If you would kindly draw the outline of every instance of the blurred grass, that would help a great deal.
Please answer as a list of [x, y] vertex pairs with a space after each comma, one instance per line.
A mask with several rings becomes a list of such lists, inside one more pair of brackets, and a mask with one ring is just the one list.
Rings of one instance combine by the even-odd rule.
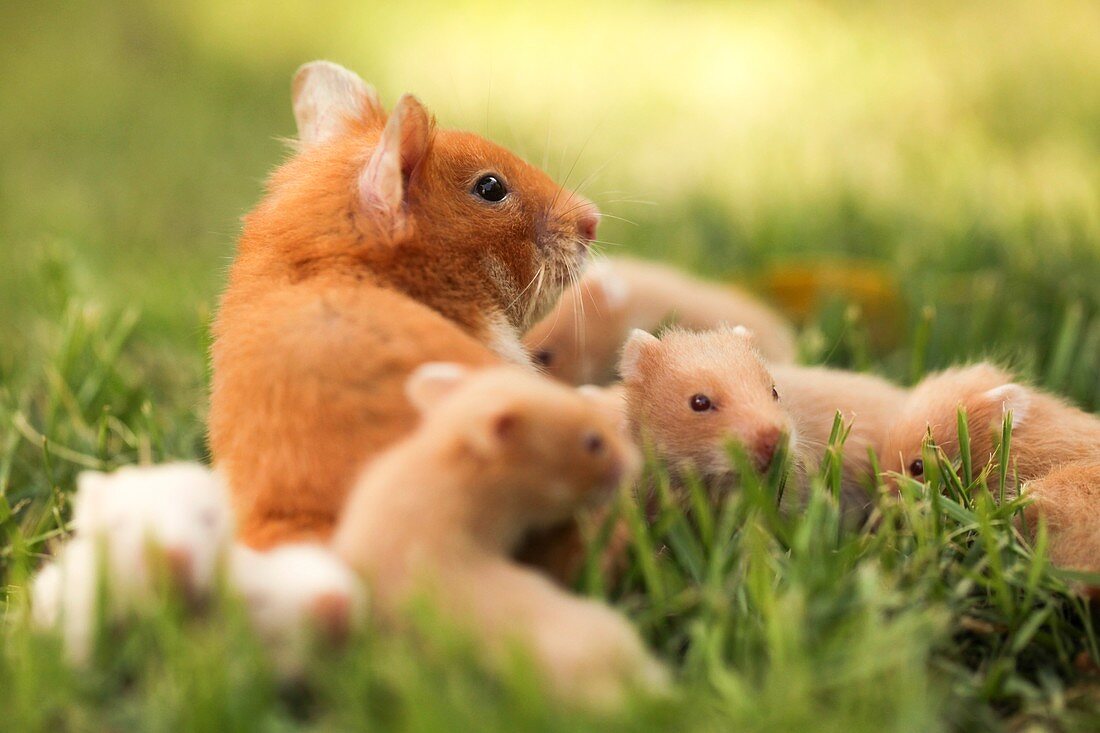
[[[413, 90], [449, 125], [487, 134], [588, 194], [609, 214], [600, 232], [607, 252], [637, 252], [753, 285], [802, 321], [805, 359], [870, 369], [907, 381], [952, 362], [991, 355], [1093, 410], [1100, 404], [1100, 5], [1085, 0], [977, 2], [560, 2], [556, 4], [291, 2], [45, 2], [0, 4], [0, 524], [9, 537], [0, 556], [5, 578], [63, 528], [66, 495], [80, 466], [202, 455], [207, 327], [242, 214], [255, 203], [293, 128], [288, 96], [290, 74], [305, 59], [329, 57], [359, 71], [390, 102]], [[671, 512], [650, 541], [670, 543], [649, 580], [635, 575], [612, 593], [685, 673], [688, 702], [673, 709], [685, 727], [771, 729], [971, 729], [1042, 722], [1071, 729], [1096, 722], [1095, 696], [1069, 661], [1086, 644], [1076, 609], [1039, 560], [1020, 554], [1002, 508], [932, 506], [934, 493], [914, 494], [898, 534], [842, 537], [839, 548], [813, 545], [829, 534], [827, 501], [798, 531], [732, 508], [737, 550], [696, 537]], [[23, 635], [10, 636], [0, 657], [0, 700], [25, 727], [201, 727], [203, 711], [225, 725], [284, 730], [303, 722], [278, 706], [279, 692], [246, 664], [228, 669], [240, 708], [200, 681], [224, 662], [219, 640], [235, 632], [216, 626], [194, 634], [194, 654], [141, 656], [149, 684], [135, 686], [132, 667], [89, 684], [51, 667]], [[488, 728], [568, 728], [558, 712], [523, 714], [522, 698], [416, 666], [394, 651], [380, 656], [394, 671], [354, 658], [330, 674], [308, 727], [343, 730], [364, 720], [413, 731], [474, 724], [476, 713], [505, 698]], [[996, 546], [1008, 568], [991, 577], [978, 550]], [[437, 706], [410, 704], [442, 686], [450, 691]], [[625, 728], [660, 727], [641, 712]]]
[[[305, 58], [332, 57], [362, 72], [391, 103], [402, 91], [416, 91], [446, 124], [488, 134], [589, 193], [611, 214], [600, 237], [628, 249], [763, 285], [782, 281], [786, 268], [853, 257], [879, 263], [897, 286], [901, 309], [881, 328], [883, 350], [900, 347], [911, 316], [933, 303], [944, 326], [931, 335], [930, 366], [997, 348], [1041, 369], [1050, 356], [1054, 324], [1067, 306], [1079, 302], [1089, 320], [1097, 312], [1100, 235], [1100, 11], [1092, 2], [860, 3], [559, 3], [551, 10], [524, 5], [424, 2], [404, 9], [343, 1], [156, 4], [118, 0], [100, 4], [8, 3], [3, 12], [1, 135], [7, 142], [0, 170], [0, 334], [21, 340], [35, 333], [35, 315], [52, 322], [73, 294], [114, 306], [139, 305], [142, 338], [193, 355], [230, 256], [239, 216], [256, 201], [263, 177], [284, 154], [277, 137], [293, 135], [287, 90], [290, 74]], [[185, 359], [185, 379], [197, 373], [194, 359]]]

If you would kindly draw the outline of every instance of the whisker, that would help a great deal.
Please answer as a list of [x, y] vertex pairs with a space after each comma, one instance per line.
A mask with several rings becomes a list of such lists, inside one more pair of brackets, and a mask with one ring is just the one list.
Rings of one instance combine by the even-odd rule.
[[620, 198], [618, 199], [610, 199], [599, 202], [602, 203], [611, 204], [624, 203], [656, 206], [660, 203], [650, 200], [626, 198]]
[[635, 226], [639, 226], [637, 222], [630, 219], [624, 217], [603, 212], [600, 213], [601, 218], [608, 218], [618, 220]]
[[553, 334], [557, 327], [561, 316], [561, 308], [555, 308], [554, 313], [554, 320], [541, 341], [534, 345], [533, 349], [542, 346], [551, 335]]
[[572, 263], [569, 268], [570, 286], [573, 294], [575, 306], [573, 311], [574, 321], [574, 334], [578, 344], [578, 352], [584, 360], [585, 335], [584, 330], [584, 299], [579, 287], [578, 266]]
[[603, 173], [606, 168], [610, 164], [611, 160], [609, 160], [600, 165], [580, 182], [574, 189], [576, 192], [581, 192], [586, 185]]
[[505, 308], [505, 312], [510, 311], [523, 296], [541, 274], [545, 267], [545, 263], [538, 268], [538, 269], [526, 286], [517, 294], [511, 303]]
[[529, 301], [528, 306], [523, 319], [524, 323], [531, 325], [530, 322], [532, 315], [539, 306], [543, 297], [542, 293], [546, 268], [544, 263], [539, 269], [536, 274], [537, 280], [533, 297]]
[[545, 141], [541, 167], [544, 171], [547, 169], [548, 165], [550, 149], [551, 131], [551, 124], [548, 116]]
[[558, 197], [565, 188], [576, 166], [592, 138], [599, 127], [601, 123], [598, 123], [587, 136], [564, 179], [561, 184], [550, 205], [551, 211], [556, 203]]

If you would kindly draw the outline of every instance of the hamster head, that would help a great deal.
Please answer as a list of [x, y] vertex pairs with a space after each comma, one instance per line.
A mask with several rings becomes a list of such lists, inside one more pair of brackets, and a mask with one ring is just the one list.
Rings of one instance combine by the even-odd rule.
[[751, 333], [742, 327], [695, 332], [670, 328], [660, 339], [636, 329], [625, 344], [619, 367], [626, 389], [629, 420], [636, 437], [651, 444], [674, 467], [691, 467], [709, 480], [731, 477], [735, 471], [727, 449], [731, 442], [740, 443], [760, 471], [770, 466], [784, 434], [793, 437], [792, 425], [780, 401], [772, 376], [753, 344]]
[[958, 411], [961, 406], [966, 412], [972, 459], [975, 466], [984, 466], [994, 452], [1006, 412], [1013, 412], [1013, 427], [1019, 427], [1027, 417], [1030, 395], [1026, 388], [1013, 382], [1012, 376], [998, 367], [986, 363], [950, 369], [926, 378], [913, 388], [900, 415], [894, 420], [883, 441], [879, 457], [884, 470], [898, 472], [918, 480], [924, 480], [923, 444], [930, 431], [933, 440], [952, 460], [959, 459]]
[[190, 463], [176, 463], [145, 467], [126, 467], [109, 474], [91, 471], [80, 473], [72, 523], [77, 535], [106, 543], [110, 565], [121, 581], [132, 579], [136, 582], [148, 577], [147, 549], [150, 544], [162, 551], [172, 576], [187, 590], [206, 588], [212, 583], [220, 553], [232, 534], [231, 514], [224, 486], [217, 475], [201, 465]]
[[624, 332], [625, 310], [629, 285], [605, 263], [593, 263], [579, 283], [566, 290], [556, 306], [545, 318], [534, 325], [522, 339], [533, 358], [550, 376], [570, 384], [578, 385], [603, 383], [612, 377], [618, 352]]
[[473, 371], [459, 365], [438, 363], [423, 365], [409, 377], [407, 391], [411, 400], [423, 414], [422, 435], [478, 467], [478, 474], [486, 476], [486, 505], [497, 507], [527, 527], [549, 526], [569, 518], [578, 508], [603, 502], [625, 481], [635, 476], [640, 464], [638, 453], [600, 401], [540, 376], [515, 368], [503, 367]]
[[438, 128], [429, 112], [413, 95], [402, 96], [388, 115], [375, 91], [355, 74], [335, 64], [319, 61], [304, 65], [294, 78], [292, 96], [299, 137], [296, 155], [271, 178], [267, 199], [247, 218], [241, 253], [262, 249], [260, 259], [304, 279], [333, 265], [351, 269], [366, 263], [372, 275], [461, 321], [460, 306], [490, 308], [522, 331], [548, 311], [567, 282], [581, 269], [599, 223], [599, 212], [590, 201], [555, 184], [546, 174], [503, 148], [470, 133]]

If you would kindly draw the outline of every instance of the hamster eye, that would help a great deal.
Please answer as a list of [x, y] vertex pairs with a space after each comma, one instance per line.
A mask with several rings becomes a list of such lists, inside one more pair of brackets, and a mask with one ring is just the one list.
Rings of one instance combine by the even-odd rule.
[[533, 356], [536, 361], [543, 366], [547, 367], [550, 366], [553, 361], [553, 353], [545, 349], [540, 349], [535, 352]]
[[599, 434], [594, 432], [591, 432], [586, 434], [583, 440], [583, 444], [586, 451], [592, 454], [597, 455], [603, 452], [605, 444], [603, 437]]
[[502, 181], [495, 175], [490, 174], [484, 176], [477, 181], [473, 188], [473, 193], [484, 200], [493, 203], [499, 202], [504, 199], [508, 192]]
[[922, 476], [924, 472], [924, 465], [922, 459], [916, 459], [909, 465], [908, 469], [909, 475], [915, 478]]
[[771, 391], [774, 401], [778, 402], [780, 399], [780, 397], [776, 387], [773, 384]]
[[692, 410], [698, 412], [704, 412], [713, 409], [713, 404], [710, 398], [703, 394], [695, 394], [690, 398], [689, 403]]

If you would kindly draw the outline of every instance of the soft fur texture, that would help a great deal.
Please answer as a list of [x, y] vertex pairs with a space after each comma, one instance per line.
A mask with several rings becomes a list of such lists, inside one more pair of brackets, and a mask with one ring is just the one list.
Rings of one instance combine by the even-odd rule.
[[147, 467], [127, 467], [110, 474], [89, 471], [79, 475], [73, 522], [75, 535], [38, 574], [32, 586], [32, 618], [40, 628], [59, 629], [70, 661], [81, 665], [89, 659], [94, 639], [98, 592], [101, 587], [107, 592], [107, 619], [115, 619], [138, 609], [153, 598], [163, 561], [166, 578], [175, 590], [192, 600], [200, 600], [212, 591], [219, 565], [232, 532], [232, 522], [224, 487], [218, 476], [199, 464], [178, 463]]
[[[624, 381], [629, 420], [635, 438], [642, 444], [652, 444], [662, 458], [668, 460], [673, 468], [689, 467], [714, 480], [731, 477], [733, 469], [726, 449], [729, 441], [738, 440], [761, 469], [767, 467], [782, 434], [791, 434], [794, 425], [773, 394], [774, 379], [747, 332], [727, 328], [708, 332], [693, 332], [676, 328], [666, 331], [660, 339], [640, 330], [634, 332], [624, 348], [620, 366]], [[711, 401], [711, 409], [699, 412], [692, 410], [691, 399], [701, 394]]]
[[85, 665], [90, 659], [94, 644], [97, 618], [97, 601], [99, 582], [97, 550], [94, 543], [84, 539], [74, 539], [61, 548], [53, 560], [42, 567], [34, 578], [31, 588], [32, 622], [37, 628], [56, 632], [60, 635], [65, 656], [72, 665]]
[[305, 655], [314, 639], [339, 645], [365, 620], [366, 591], [350, 568], [325, 546], [313, 544], [286, 544], [266, 552], [259, 552], [238, 543], [231, 552], [229, 567], [229, 580], [234, 590], [241, 595], [253, 626], [272, 650], [277, 668], [284, 676], [295, 676], [302, 671]]
[[175, 580], [186, 593], [202, 595], [212, 588], [219, 561], [233, 533], [233, 521], [223, 481], [218, 474], [197, 463], [172, 463], [159, 465], [123, 467], [110, 474], [88, 471], [79, 475], [72, 522], [76, 535], [105, 545], [113, 582], [130, 587], [147, 586], [151, 581], [153, 554], [162, 554]]
[[[845, 510], [858, 513], [867, 502], [862, 487], [871, 477], [866, 447], [874, 443], [906, 397], [903, 389], [875, 376], [817, 367], [782, 365], [769, 368], [755, 347], [753, 333], [741, 328], [724, 328], [699, 332], [671, 329], [659, 339], [639, 330], [633, 334], [624, 348], [620, 369], [625, 379], [628, 420], [638, 441], [650, 443], [674, 468], [689, 467], [699, 472], [713, 490], [731, 482], [734, 470], [726, 447], [732, 440], [740, 443], [760, 469], [768, 468], [782, 434], [788, 435], [801, 484], [823, 456], [837, 411], [853, 426], [844, 450]], [[701, 412], [693, 410], [690, 402], [695, 395], [706, 395], [713, 407]]]
[[447, 616], [474, 634], [491, 660], [501, 664], [516, 646], [529, 653], [554, 690], [565, 699], [611, 704], [620, 697], [626, 684], [662, 685], [664, 670], [649, 655], [627, 621], [602, 604], [576, 598], [537, 573], [510, 559], [526, 533], [559, 525], [582, 507], [602, 504], [622, 482], [635, 475], [639, 461], [635, 450], [597, 403], [573, 390], [508, 366], [467, 374], [459, 368], [430, 365], [413, 374], [409, 387], [414, 403], [426, 411], [421, 427], [372, 463], [358, 483], [333, 541], [336, 552], [363, 574], [371, 588], [375, 611], [390, 624], [400, 624], [409, 603], [422, 594], [431, 592]]
[[1024, 530], [1029, 539], [1034, 539], [1040, 520], [1047, 523], [1049, 541], [1048, 554], [1054, 564], [1063, 568], [1100, 573], [1100, 462], [1093, 460], [1060, 465], [1042, 478], [1024, 485], [1025, 496], [1033, 501], [1024, 509]]
[[871, 374], [820, 367], [788, 365], [775, 365], [771, 369], [782, 406], [792, 418], [797, 441], [795, 455], [802, 471], [815, 470], [825, 454], [836, 414], [840, 413], [845, 426], [851, 428], [843, 445], [842, 466], [842, 506], [848, 519], [858, 519], [864, 517], [870, 504], [869, 490], [875, 482], [868, 449], [877, 449], [878, 443], [907, 397], [907, 391], [892, 382]]
[[957, 414], [960, 407], [966, 410], [972, 465], [982, 468], [994, 457], [1006, 412], [1013, 413], [1010, 480], [1020, 479], [1025, 493], [1036, 501], [1024, 514], [1032, 531], [1039, 516], [1047, 516], [1051, 531], [1051, 558], [1057, 565], [1100, 572], [1100, 504], [1097, 500], [1100, 457], [1100, 419], [1075, 407], [1060, 398], [1016, 382], [1011, 374], [987, 362], [948, 370], [928, 377], [915, 387], [887, 433], [879, 452], [884, 469], [911, 475], [913, 463], [922, 457], [922, 447], [927, 434], [952, 460], [959, 457]]
[[626, 258], [609, 258], [591, 266], [578, 284], [566, 290], [556, 308], [524, 336], [524, 342], [536, 359], [550, 375], [572, 384], [604, 384], [613, 379], [619, 351], [633, 328], [653, 332], [663, 325], [674, 323], [686, 329], [707, 329], [723, 325], [747, 327], [756, 333], [758, 349], [772, 363], [785, 363], [794, 360], [796, 349], [792, 327], [782, 316], [750, 294], [732, 286], [704, 281], [665, 265]]
[[[242, 540], [258, 549], [284, 541], [324, 539], [329, 535], [357, 472], [376, 453], [411, 430], [416, 417], [402, 390], [407, 375], [423, 362], [447, 360], [482, 366], [523, 355], [517, 336], [552, 307], [564, 285], [582, 265], [599, 216], [590, 202], [555, 185], [545, 174], [501, 148], [469, 133], [439, 129], [417, 99], [405, 95], [387, 117], [372, 89], [352, 73], [332, 64], [318, 62], [304, 66], [294, 81], [295, 113], [301, 136], [298, 152], [270, 178], [266, 198], [248, 215], [214, 327], [213, 378], [209, 424], [211, 448], [230, 485]], [[503, 179], [510, 193], [504, 200], [491, 204], [471, 193], [475, 182], [490, 172]]]

